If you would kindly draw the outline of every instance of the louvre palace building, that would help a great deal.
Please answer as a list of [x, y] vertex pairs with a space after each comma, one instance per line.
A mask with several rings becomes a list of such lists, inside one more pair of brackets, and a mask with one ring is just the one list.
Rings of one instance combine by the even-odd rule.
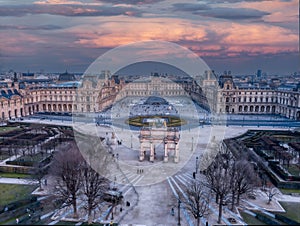
[[127, 97], [136, 96], [140, 97], [154, 96], [171, 97], [188, 96], [205, 109], [216, 114], [265, 114], [280, 115], [295, 120], [300, 120], [300, 83], [294, 88], [289, 90], [272, 88], [258, 87], [247, 87], [237, 85], [231, 75], [226, 73], [218, 77], [211, 71], [205, 71], [204, 76], [197, 76], [193, 79], [185, 77], [165, 76], [161, 76], [156, 73], [146, 77], [135, 78], [122, 76], [112, 75], [107, 71], [103, 71], [98, 75], [85, 75], [82, 80], [76, 79], [74, 75], [67, 72], [60, 74], [58, 78], [54, 79], [50, 79], [45, 76], [26, 78], [26, 76], [17, 78], [16, 73], [12, 79], [7, 79], [0, 81], [1, 94], [0, 99], [0, 117], [2, 121], [31, 115], [40, 112], [62, 112], [66, 113], [79, 112], [86, 113], [101, 112], [112, 106], [115, 102]]

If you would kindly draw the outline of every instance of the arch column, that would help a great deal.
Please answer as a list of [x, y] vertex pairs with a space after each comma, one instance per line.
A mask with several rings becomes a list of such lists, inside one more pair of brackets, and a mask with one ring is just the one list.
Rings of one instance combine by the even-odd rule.
[[168, 162], [168, 143], [166, 142], [164, 142], [164, 162]]
[[145, 149], [144, 151], [144, 147], [143, 143], [144, 145], [143, 141], [141, 144], [140, 151], [139, 161], [143, 161], [145, 157], [144, 153]]
[[177, 143], [175, 143], [175, 151], [174, 162], [177, 163], [179, 162], [179, 144]]
[[148, 159], [152, 162], [154, 162], [154, 150], [153, 143], [154, 142], [150, 141], [150, 159]]

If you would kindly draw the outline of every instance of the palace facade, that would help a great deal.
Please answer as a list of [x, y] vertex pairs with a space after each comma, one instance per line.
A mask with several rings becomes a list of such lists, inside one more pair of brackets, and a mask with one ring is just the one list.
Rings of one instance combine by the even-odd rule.
[[233, 81], [232, 76], [228, 75], [224, 75], [219, 77], [219, 86], [217, 94], [217, 112], [221, 113], [238, 114], [271, 114], [280, 115], [292, 119], [296, 120], [300, 120], [300, 86], [295, 90], [281, 90], [262, 88], [241, 88], [235, 85]]
[[[291, 119], [300, 120], [300, 85], [297, 90], [283, 90], [239, 88], [233, 81], [232, 76], [228, 75], [223, 75], [217, 80], [213, 72], [206, 72], [203, 80], [195, 82], [193, 79], [179, 79], [160, 77], [154, 74], [152, 77], [143, 78], [127, 83], [124, 79], [120, 79], [118, 76], [110, 75], [109, 71], [105, 71], [98, 76], [85, 76], [82, 81], [76, 81], [75, 78], [67, 73], [61, 74], [61, 77], [55, 81], [22, 83], [15, 78], [12, 80], [5, 80], [0, 82], [1, 93], [0, 98], [0, 116], [1, 120], [5, 120], [27, 116], [39, 112], [100, 112], [110, 107], [116, 101], [129, 96], [160, 96], [164, 97], [173, 96], [189, 96], [196, 102], [205, 109], [217, 113], [240, 114], [279, 114]], [[71, 78], [67, 82], [67, 78]]]

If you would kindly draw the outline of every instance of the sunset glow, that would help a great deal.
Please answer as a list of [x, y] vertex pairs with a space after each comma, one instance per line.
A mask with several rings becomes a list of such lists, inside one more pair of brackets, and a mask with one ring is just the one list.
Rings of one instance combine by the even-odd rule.
[[[299, 70], [297, 59], [299, 55], [299, 4], [297, 0], [248, 1], [237, 0], [227, 1], [200, 1], [160, 0], [138, 1], [131, 0], [121, 1], [116, 0], [112, 1], [104, 0], [77, 1], [61, 0], [19, 1], [17, 5], [8, 0], [0, 2], [0, 32], [1, 41], [0, 45], [1, 69], [15, 68], [19, 70], [36, 70], [43, 69], [55, 71], [59, 71], [65, 68], [76, 71], [84, 71], [90, 62], [109, 49], [130, 43], [148, 40], [159, 40], [173, 42], [188, 48], [207, 60], [212, 68], [222, 70], [231, 67], [234, 72], [235, 66], [229, 62], [236, 57], [247, 57], [247, 65], [245, 72], [262, 68], [271, 72], [290, 72]], [[265, 66], [263, 62], [265, 56], [276, 59], [283, 56], [282, 65], [276, 65], [275, 67]], [[243, 72], [237, 66], [236, 72]], [[38, 59], [39, 64], [36, 68], [36, 59]], [[26, 57], [25, 61], [19, 56]]]

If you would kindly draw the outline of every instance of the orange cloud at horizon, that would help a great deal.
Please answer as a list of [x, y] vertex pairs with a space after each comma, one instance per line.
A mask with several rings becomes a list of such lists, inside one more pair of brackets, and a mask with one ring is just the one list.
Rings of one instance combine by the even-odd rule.
[[[56, 31], [52, 31], [51, 36], [47, 37], [44, 33], [34, 32], [30, 33], [20, 30], [8, 31], [8, 33], [2, 32], [1, 39], [6, 41], [0, 45], [1, 50], [5, 52], [19, 53], [21, 54], [26, 53], [33, 54], [36, 48], [48, 47], [57, 45], [57, 40], [64, 42], [59, 45], [67, 44], [69, 49], [73, 47], [85, 49], [96, 48], [114, 48], [119, 46], [141, 41], [156, 40], [167, 41], [177, 43], [196, 52], [200, 56], [224, 56], [232, 57], [247, 53], [248, 55], [273, 54], [284, 52], [299, 52], [299, 36], [289, 29], [276, 26], [259, 23], [240, 23], [227, 20], [215, 21], [204, 21], [201, 23], [191, 20], [176, 18], [131, 18], [123, 16], [104, 18], [99, 21], [99, 17], [87, 19], [88, 23], [84, 23]], [[63, 36], [70, 37], [76, 41], [71, 42]], [[60, 39], [52, 40], [56, 33]]]
[[201, 40], [203, 41], [207, 39], [207, 34], [203, 26], [194, 24], [192, 27], [190, 22], [174, 19], [150, 19], [140, 18], [135, 21], [123, 17], [124, 21], [116, 21], [106, 22], [96, 27], [92, 27], [93, 31], [85, 33], [81, 32], [84, 27], [77, 27], [68, 31], [78, 35], [78, 41], [75, 43], [88, 47], [107, 47], [112, 48], [118, 46], [140, 41], [151, 40], [161, 40], [173, 42], [181, 40], [190, 41], [197, 40]]
[[[75, 35], [79, 39], [75, 43], [88, 48], [100, 48], [102, 47], [111, 48], [135, 42], [149, 40], [161, 40], [179, 43], [183, 43], [185, 47], [190, 48], [205, 55], [216, 55], [215, 53], [221, 50], [227, 49], [232, 56], [231, 50], [252, 53], [254, 49], [263, 54], [291, 51], [298, 51], [299, 45], [298, 46], [299, 39], [298, 35], [287, 29], [281, 27], [266, 25], [260, 23], [252, 24], [242, 24], [225, 21], [202, 24], [195, 24], [190, 21], [177, 19], [155, 18], [148, 19], [142, 18], [136, 19], [121, 17], [125, 20], [119, 21], [112, 21], [103, 23], [98, 26], [86, 28], [80, 26], [67, 30]], [[214, 42], [210, 40], [209, 33], [214, 33]], [[90, 29], [91, 31], [83, 32]]]

